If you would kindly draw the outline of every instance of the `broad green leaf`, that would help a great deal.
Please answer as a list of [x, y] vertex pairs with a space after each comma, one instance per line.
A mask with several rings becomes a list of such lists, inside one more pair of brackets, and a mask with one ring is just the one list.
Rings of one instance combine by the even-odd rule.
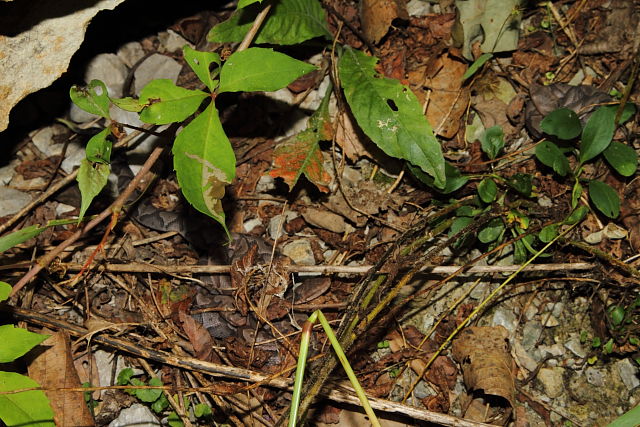
[[126, 111], [135, 112], [140, 112], [146, 105], [145, 103], [141, 103], [140, 100], [130, 97], [123, 98], [110, 98], [110, 101], [119, 108]]
[[532, 176], [528, 174], [518, 173], [516, 174], [506, 180], [508, 185], [523, 195], [527, 197], [531, 196], [532, 186]]
[[84, 158], [81, 163], [77, 177], [81, 194], [81, 204], [78, 223], [80, 223], [92, 201], [102, 190], [106, 185], [110, 171], [110, 166], [102, 163], [93, 163]]
[[468, 182], [469, 178], [461, 174], [460, 170], [448, 162], [445, 162], [445, 169], [446, 183], [444, 189], [437, 189], [434, 185], [434, 178], [426, 174], [419, 168], [407, 162], [407, 166], [410, 172], [418, 179], [425, 184], [443, 194], [448, 194], [457, 190], [463, 186]]
[[393, 157], [404, 159], [419, 167], [434, 178], [434, 186], [443, 190], [446, 184], [445, 163], [440, 145], [434, 135], [431, 127], [423, 113], [421, 105], [412, 91], [397, 80], [387, 78], [379, 75], [375, 69], [377, 58], [368, 56], [361, 52], [350, 48], [346, 48], [339, 62], [339, 72], [346, 99], [358, 124], [368, 137], [387, 154]]
[[268, 173], [274, 177], [282, 177], [291, 190], [303, 173], [310, 182], [317, 186], [320, 191], [329, 192], [328, 186], [332, 178], [323, 167], [324, 159], [318, 141], [332, 139], [332, 130], [328, 107], [329, 103], [330, 92], [328, 92], [318, 110], [310, 117], [307, 129], [297, 134], [278, 142], [273, 154], [274, 168]]
[[[281, 0], [274, 3], [265, 21], [259, 30], [254, 40], [256, 44], [290, 45], [297, 44], [316, 37], [323, 37], [328, 40], [332, 40], [332, 36], [328, 29], [324, 10], [318, 0]], [[212, 42], [241, 42], [254, 21], [256, 16], [264, 7], [260, 4], [252, 4], [247, 7], [237, 11], [226, 21], [213, 27], [208, 35], [208, 40]]]
[[571, 213], [563, 222], [563, 224], [572, 225], [582, 221], [588, 212], [588, 210], [586, 206], [580, 206]]
[[583, 131], [580, 146], [580, 162], [583, 163], [594, 158], [608, 147], [613, 137], [615, 129], [614, 118], [615, 120], [615, 109], [603, 106], [596, 109], [587, 122]]
[[40, 234], [47, 228], [45, 227], [41, 227], [38, 225], [31, 225], [20, 230], [16, 231], [4, 236], [0, 237], [0, 253], [1, 253]]
[[89, 162], [110, 164], [110, 157], [112, 149], [112, 143], [106, 139], [112, 133], [108, 127], [91, 138], [88, 142], [86, 148], [86, 157]]
[[613, 188], [612, 188], [607, 184], [603, 182], [595, 180], [591, 180], [589, 183], [589, 196], [598, 210], [599, 210], [609, 218], [617, 218], [620, 212], [620, 201], [618, 195]]
[[70, 97], [73, 103], [86, 112], [110, 119], [109, 110], [110, 102], [105, 84], [99, 80], [92, 80], [86, 88], [83, 88], [73, 85], [70, 90]]
[[210, 91], [214, 90], [218, 83], [214, 78], [219, 73], [219, 69], [210, 72], [210, 65], [214, 63], [220, 66], [221, 62], [220, 56], [214, 52], [208, 52], [198, 51], [193, 49], [186, 44], [183, 49], [183, 53], [185, 60], [194, 72]]
[[539, 232], [538, 237], [542, 243], [547, 243], [554, 239], [558, 234], [558, 224], [552, 224], [547, 226], [546, 226]]
[[637, 427], [640, 416], [640, 405], [637, 405], [624, 414], [617, 418], [609, 424], [608, 423], [607, 427]]
[[203, 101], [209, 95], [199, 90], [189, 90], [177, 86], [169, 79], [157, 79], [152, 81], [143, 88], [140, 94], [140, 102], [147, 105], [140, 114], [140, 120], [146, 123], [159, 124], [166, 124], [176, 122], [180, 122], [184, 120], [195, 112]]
[[[619, 121], [619, 124], [623, 124], [629, 120], [636, 112], [636, 108], [635, 104], [631, 103], [626, 103], [623, 108]], [[614, 108], [616, 111], [616, 115], [617, 113], [617, 109], [620, 107], [616, 105], [617, 106], [609, 106], [609, 108]]]
[[0, 342], [3, 343], [0, 347], [0, 363], [8, 363], [22, 356], [34, 347], [49, 337], [48, 335], [40, 335], [21, 328], [17, 328], [12, 325], [0, 325]]
[[493, 53], [484, 53], [470, 65], [463, 75], [462, 80], [463, 82], [473, 75], [489, 60], [493, 57]]
[[187, 201], [199, 211], [211, 217], [220, 223], [228, 233], [225, 223], [225, 216], [221, 201], [225, 193], [225, 186], [233, 181], [235, 174], [235, 156], [230, 143], [224, 132], [218, 116], [218, 111], [212, 103], [179, 133], [173, 145], [174, 164], [179, 184]]
[[614, 305], [608, 309], [609, 313], [609, 315], [614, 326], [619, 326], [623, 321], [626, 313], [625, 312], [624, 308], [620, 306]]
[[495, 159], [504, 146], [504, 135], [503, 130], [501, 126], [493, 126], [484, 132], [480, 139], [483, 152], [485, 152], [490, 159]]
[[478, 240], [485, 244], [490, 243], [498, 239], [504, 230], [504, 224], [501, 218], [493, 218], [478, 234]]
[[133, 369], [128, 367], [129, 368], [125, 368], [120, 371], [117, 377], [117, 385], [125, 385], [129, 384], [130, 381], [134, 374], [134, 373]]
[[225, 62], [220, 73], [220, 85], [217, 93], [244, 91], [273, 91], [283, 88], [301, 76], [316, 69], [314, 66], [292, 58], [284, 54], [265, 48], [250, 48], [243, 51], [233, 53]]
[[462, 216], [460, 217], [455, 218], [450, 227], [449, 234], [448, 232], [449, 237], [450, 237], [454, 235], [472, 223], [475, 220], [471, 217]]
[[574, 209], [578, 206], [578, 203], [582, 195], [583, 189], [582, 185], [576, 180], [572, 189], [571, 207]]
[[180, 418], [175, 411], [173, 411], [168, 415], [167, 420], [167, 422], [169, 426], [170, 427], [184, 427], [184, 425]]
[[0, 302], [4, 301], [4, 300], [8, 299], [9, 296], [12, 290], [12, 286], [6, 282], [0, 281]]
[[[34, 390], [11, 394], [0, 394], [0, 419], [9, 427], [17, 426], [40, 427], [56, 427], [53, 420], [54, 413], [49, 404], [49, 402], [43, 391], [39, 390]], [[40, 387], [39, 384], [28, 377], [12, 372], [6, 372], [0, 371], [0, 392]]]
[[560, 108], [548, 114], [540, 123], [540, 127], [546, 134], [555, 136], [563, 140], [570, 140], [579, 136], [582, 130], [581, 122], [575, 112], [566, 108]]
[[212, 413], [211, 407], [205, 404], [201, 403], [194, 405], [194, 415], [198, 418], [205, 417], [213, 414]]
[[553, 168], [556, 173], [561, 176], [565, 176], [570, 170], [570, 166], [567, 159], [556, 145], [549, 141], [544, 141], [536, 146], [535, 153], [538, 160], [545, 165]]
[[498, 190], [497, 186], [494, 181], [490, 178], [484, 178], [478, 185], [478, 193], [482, 201], [486, 203], [490, 203], [494, 201], [497, 195]]
[[264, 0], [239, 0], [238, 2], [237, 9], [241, 9], [246, 7], [252, 4], [258, 2], [260, 3]]
[[151, 408], [154, 412], [159, 413], [163, 411], [169, 406], [169, 402], [165, 394], [164, 393], [160, 395], [160, 397], [151, 404]]
[[627, 177], [633, 175], [637, 169], [638, 159], [638, 155], [634, 149], [627, 145], [616, 141], [612, 141], [603, 154], [609, 164], [620, 174]]
[[[136, 396], [142, 401], [148, 403], [154, 402], [159, 398], [163, 391], [160, 389], [136, 389]], [[148, 386], [161, 386], [163, 385], [160, 379], [155, 377], [149, 381]]]

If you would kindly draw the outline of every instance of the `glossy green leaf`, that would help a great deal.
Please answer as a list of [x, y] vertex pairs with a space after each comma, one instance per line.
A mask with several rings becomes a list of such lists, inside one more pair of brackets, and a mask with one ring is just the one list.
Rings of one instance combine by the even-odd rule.
[[580, 120], [575, 112], [566, 108], [560, 108], [548, 114], [540, 123], [540, 127], [546, 134], [558, 137], [559, 139], [566, 140], [570, 140], [579, 136], [582, 130], [582, 126]]
[[235, 178], [235, 156], [230, 143], [224, 132], [218, 116], [218, 110], [211, 104], [178, 134], [173, 146], [174, 164], [179, 184], [187, 201], [199, 211], [211, 217], [220, 223], [228, 233], [225, 223], [225, 216], [221, 201], [225, 193], [225, 186]]
[[[142, 401], [148, 403], [154, 402], [159, 398], [163, 391], [160, 389], [136, 389], [135, 395]], [[154, 376], [148, 383], [149, 386], [161, 386], [163, 385], [160, 379]]]
[[110, 171], [110, 166], [102, 163], [92, 163], [86, 159], [82, 159], [77, 177], [77, 179], [81, 195], [81, 204], [78, 223], [80, 223], [92, 201], [102, 190], [106, 185]]
[[589, 196], [596, 208], [609, 218], [617, 218], [620, 212], [620, 201], [618, 195], [612, 187], [605, 183], [597, 180], [593, 180], [589, 182]]
[[210, 91], [214, 90], [218, 83], [218, 81], [214, 79], [220, 71], [216, 69], [212, 72], [210, 69], [211, 64], [214, 63], [220, 66], [221, 62], [220, 56], [214, 52], [210, 52], [198, 51], [193, 49], [187, 45], [185, 45], [183, 51], [184, 59], [198, 77]]
[[558, 231], [559, 225], [557, 224], [552, 224], [541, 228], [543, 229], [539, 232], [538, 237], [539, 238], [541, 242], [546, 243], [550, 242], [552, 240], [558, 235]]
[[32, 225], [22, 229], [0, 237], [0, 253], [1, 253], [40, 234], [47, 228], [45, 227], [41, 227], [38, 225]]
[[93, 162], [109, 164], [112, 148], [112, 143], [106, 139], [112, 133], [108, 127], [91, 138], [88, 142], [86, 148], [86, 158], [91, 162]]
[[484, 153], [491, 159], [495, 159], [504, 146], [504, 135], [503, 130], [501, 126], [493, 126], [485, 131], [480, 138], [481, 146]]
[[592, 159], [605, 150], [610, 144], [614, 134], [615, 128], [614, 122], [615, 116], [615, 109], [603, 106], [596, 109], [587, 122], [583, 131], [580, 146], [580, 162], [583, 163]]
[[404, 159], [414, 164], [433, 177], [435, 187], [444, 189], [446, 184], [445, 163], [441, 148], [430, 125], [422, 112], [422, 107], [413, 92], [397, 80], [387, 78], [379, 75], [375, 69], [377, 58], [368, 56], [357, 50], [346, 48], [339, 64], [339, 73], [345, 96], [358, 125], [371, 140], [387, 154], [393, 157]]
[[6, 282], [0, 281], [0, 302], [4, 301], [4, 300], [8, 299], [9, 296], [12, 290], [12, 286]]
[[109, 111], [110, 102], [105, 84], [99, 80], [92, 80], [90, 84], [86, 87], [72, 86], [70, 90], [70, 97], [73, 103], [86, 112], [106, 118], [110, 118]]
[[478, 240], [483, 243], [486, 244], [490, 243], [498, 239], [504, 230], [504, 224], [501, 218], [494, 218], [483, 228], [482, 228], [478, 234]]
[[532, 176], [528, 174], [518, 173], [507, 179], [507, 184], [521, 194], [527, 197], [531, 196], [532, 186]]
[[563, 224], [572, 225], [577, 223], [583, 220], [586, 216], [588, 212], [588, 210], [586, 206], [580, 206], [572, 212], [563, 222]]
[[478, 185], [477, 189], [481, 200], [486, 203], [490, 203], [494, 201], [498, 193], [498, 189], [496, 183], [490, 178], [484, 178]]
[[314, 66], [292, 58], [287, 55], [265, 48], [250, 48], [233, 54], [225, 61], [220, 73], [220, 85], [217, 93], [244, 91], [273, 91], [283, 88], [301, 76], [316, 69]]
[[[316, 37], [323, 37], [330, 41], [332, 37], [328, 29], [324, 10], [318, 0], [281, 0], [274, 3], [265, 21], [259, 30], [254, 40], [256, 44], [290, 45], [297, 44]], [[251, 4], [241, 10], [237, 11], [226, 21], [213, 27], [208, 35], [208, 40], [212, 42], [238, 42], [242, 41], [258, 14], [264, 7], [259, 4]]]
[[553, 168], [556, 173], [561, 176], [565, 176], [570, 170], [570, 166], [567, 159], [554, 143], [548, 141], [544, 141], [536, 146], [535, 153], [538, 160], [545, 165]]
[[34, 347], [49, 337], [48, 335], [40, 335], [21, 328], [17, 328], [10, 324], [6, 325], [0, 325], [0, 340], [3, 344], [0, 347], [0, 363], [8, 363], [22, 356]]
[[140, 94], [140, 102], [147, 104], [140, 114], [140, 120], [146, 123], [159, 124], [166, 124], [176, 122], [181, 122], [194, 113], [198, 108], [204, 99], [208, 97], [206, 93], [199, 90], [189, 90], [176, 86], [170, 79], [157, 79], [152, 81], [143, 88]]
[[488, 61], [493, 57], [493, 53], [484, 53], [473, 62], [465, 72], [462, 77], [462, 81], [466, 80], [472, 76]]
[[110, 98], [111, 102], [119, 108], [126, 111], [135, 112], [139, 112], [145, 108], [146, 104], [140, 102], [140, 100], [130, 97], [123, 98]]
[[238, 2], [237, 9], [241, 9], [246, 7], [254, 3], [259, 2], [257, 3], [262, 3], [263, 0], [239, 0]]
[[[9, 427], [19, 426], [38, 427], [55, 427], [54, 419], [54, 413], [44, 392], [40, 390], [34, 390], [17, 393], [7, 394], [0, 394], [0, 419]], [[0, 371], [0, 391], [4, 392], [8, 391], [40, 387], [39, 384], [28, 377], [12, 372], [6, 372]]]
[[[623, 124], [625, 123], [636, 114], [636, 108], [635, 104], [631, 103], [626, 103], [623, 108], [623, 110], [619, 120], [619, 124]], [[616, 115], [617, 113], [617, 109], [620, 107], [616, 105], [617, 106], [610, 106], [607, 108], [614, 108], [616, 111]]]
[[456, 167], [445, 161], [445, 169], [446, 183], [443, 189], [436, 188], [434, 184], [434, 178], [423, 172], [420, 168], [407, 162], [407, 166], [409, 170], [415, 177], [428, 186], [443, 194], [449, 194], [459, 189], [467, 183], [469, 179], [468, 177], [463, 175]]
[[612, 141], [603, 154], [609, 164], [620, 174], [627, 177], [631, 176], [636, 172], [638, 163], [638, 155], [634, 149], [627, 145], [616, 141]]

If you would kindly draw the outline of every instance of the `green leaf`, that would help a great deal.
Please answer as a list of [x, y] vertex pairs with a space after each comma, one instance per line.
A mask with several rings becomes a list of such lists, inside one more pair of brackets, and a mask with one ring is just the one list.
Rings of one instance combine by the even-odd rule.
[[555, 136], [563, 140], [570, 140], [579, 136], [582, 130], [581, 122], [575, 112], [566, 108], [560, 108], [548, 114], [540, 123], [540, 127], [546, 134]]
[[137, 99], [130, 97], [123, 98], [109, 98], [111, 102], [119, 108], [126, 111], [135, 112], [140, 112], [147, 105], [144, 103], [142, 103]]
[[207, 93], [197, 90], [189, 90], [176, 86], [170, 79], [157, 79], [152, 81], [143, 88], [140, 94], [140, 102], [147, 104], [140, 114], [140, 120], [146, 123], [159, 124], [166, 124], [176, 122], [181, 122], [194, 113], [198, 108], [204, 99], [208, 97]]
[[591, 180], [589, 183], [589, 196], [596, 208], [609, 218], [617, 218], [620, 212], [620, 201], [618, 195], [613, 188], [612, 188], [607, 184], [603, 182], [595, 180]]
[[493, 126], [484, 132], [480, 139], [483, 152], [485, 152], [490, 159], [495, 159], [504, 146], [504, 135], [503, 130], [501, 126]]
[[92, 162], [109, 164], [112, 148], [112, 143], [106, 139], [112, 133], [108, 127], [91, 138], [88, 142], [86, 148], [86, 159]]
[[169, 401], [164, 393], [162, 393], [158, 399], [154, 401], [151, 405], [151, 408], [154, 412], [159, 413], [163, 412], [169, 405]]
[[207, 404], [199, 403], [201, 404], [196, 404], [194, 407], [194, 414], [197, 418], [206, 417], [212, 415], [212, 411], [210, 406], [206, 405]]
[[218, 112], [212, 103], [178, 134], [173, 146], [174, 164], [179, 184], [187, 201], [199, 211], [211, 217], [220, 223], [228, 233], [225, 223], [225, 216], [221, 201], [225, 193], [225, 186], [235, 178], [235, 156], [230, 143], [224, 132], [218, 116]]
[[558, 231], [559, 225], [557, 224], [552, 224], [547, 226], [546, 226], [539, 232], [538, 237], [539, 238], [541, 242], [546, 243], [550, 242], [552, 240], [558, 235]]
[[34, 347], [49, 337], [49, 335], [41, 335], [21, 328], [17, 328], [12, 325], [0, 325], [0, 340], [3, 344], [0, 348], [0, 363], [8, 363], [22, 356]]
[[588, 210], [586, 206], [580, 206], [571, 213], [563, 222], [563, 224], [570, 225], [576, 224], [577, 223], [583, 220], [588, 212]]
[[609, 427], [637, 427], [638, 421], [640, 418], [640, 405], [637, 405], [624, 414], [617, 418], [606, 426]]
[[615, 120], [615, 109], [602, 106], [595, 110], [589, 119], [583, 130], [580, 147], [580, 164], [592, 159], [605, 150], [611, 142], [615, 129], [614, 118]]
[[212, 73], [210, 70], [210, 65], [214, 63], [220, 66], [221, 62], [220, 56], [214, 52], [208, 52], [198, 51], [193, 49], [186, 44], [183, 49], [183, 53], [185, 60], [194, 72], [210, 91], [213, 91], [216, 87], [218, 83], [214, 78], [220, 72], [218, 68]]
[[40, 234], [47, 228], [45, 227], [41, 227], [38, 225], [31, 225], [20, 230], [16, 231], [4, 236], [0, 237], [0, 253], [1, 253]]
[[482, 201], [486, 203], [490, 203], [494, 201], [497, 195], [498, 190], [497, 186], [494, 181], [490, 178], [484, 178], [478, 185], [478, 193]]
[[92, 201], [102, 190], [106, 185], [110, 171], [110, 166], [102, 163], [92, 163], [86, 159], [83, 159], [80, 165], [79, 171], [76, 179], [77, 179], [82, 198], [78, 223], [80, 223]]
[[75, 85], [70, 88], [70, 97], [73, 103], [86, 112], [110, 119], [109, 110], [110, 102], [105, 84], [99, 80], [92, 80], [86, 88], [81, 88]]
[[339, 64], [339, 72], [346, 99], [358, 124], [369, 138], [388, 155], [407, 160], [434, 177], [434, 186], [443, 190], [446, 184], [445, 163], [440, 145], [433, 133], [432, 129], [422, 111], [421, 105], [411, 90], [396, 80], [381, 76], [374, 70], [378, 60], [354, 49], [346, 48]]
[[474, 221], [474, 219], [470, 217], [462, 216], [463, 217], [459, 217], [455, 218], [450, 227], [450, 229], [448, 235], [450, 237], [454, 235], [469, 225]]
[[545, 165], [553, 168], [556, 173], [561, 176], [565, 176], [570, 170], [570, 166], [567, 159], [556, 145], [549, 141], [544, 141], [536, 146], [535, 153], [538, 160]]
[[262, 3], [263, 0], [239, 0], [238, 2], [237, 9], [241, 9], [246, 7], [252, 4], [257, 2]]
[[[144, 402], [149, 403], [156, 401], [164, 391], [160, 389], [137, 389], [135, 394], [140, 400]], [[161, 386], [163, 385], [160, 379], [155, 377], [149, 381], [148, 386]]]
[[[0, 419], [9, 427], [17, 426], [40, 427], [55, 427], [54, 419], [54, 413], [44, 392], [40, 390], [34, 390], [17, 393], [9, 394], [0, 394]], [[39, 384], [28, 377], [16, 373], [0, 371], [0, 391], [4, 392], [23, 389], [39, 387]]]
[[134, 374], [134, 372], [132, 368], [123, 368], [119, 373], [117, 377], [117, 385], [125, 385], [129, 384], [130, 381]]
[[301, 76], [316, 69], [314, 66], [292, 58], [284, 54], [265, 48], [250, 48], [243, 51], [236, 52], [227, 59], [222, 67], [220, 74], [220, 86], [217, 93], [244, 91], [273, 91], [283, 88]]
[[[623, 108], [623, 111], [621, 115], [619, 120], [619, 124], [623, 124], [633, 117], [633, 116], [636, 112], [636, 108], [635, 104], [631, 103], [626, 103]], [[620, 106], [609, 106], [609, 108], [613, 108], [616, 110], [616, 114], [619, 107]]]
[[[324, 11], [320, 3], [316, 0], [281, 0], [274, 3], [266, 20], [259, 30], [254, 40], [258, 44], [294, 45], [316, 37], [323, 37], [328, 40], [332, 40], [332, 36], [328, 29]], [[242, 41], [255, 19], [258, 13], [263, 9], [262, 5], [254, 4], [235, 12], [228, 20], [212, 28], [208, 35], [208, 41], [222, 43]]]
[[175, 411], [172, 411], [167, 418], [167, 423], [168, 423], [170, 427], [183, 427], [184, 425], [180, 418]]
[[611, 321], [614, 326], [618, 326], [621, 325], [624, 319], [626, 313], [625, 312], [624, 308], [619, 306], [612, 306], [609, 310], [609, 314]]
[[575, 209], [577, 206], [581, 196], [583, 192], [583, 188], [581, 184], [576, 180], [572, 189], [571, 207]]
[[435, 189], [442, 194], [448, 194], [457, 190], [463, 186], [468, 182], [469, 178], [463, 175], [456, 167], [445, 161], [445, 169], [446, 183], [444, 188], [442, 189], [435, 188], [434, 183], [434, 178], [426, 174], [419, 168], [407, 162], [407, 166], [409, 170], [415, 177], [428, 186]]
[[616, 141], [612, 141], [603, 154], [609, 164], [620, 174], [627, 177], [633, 175], [637, 169], [638, 159], [638, 155], [634, 149], [627, 145]]
[[492, 242], [498, 239], [504, 230], [504, 224], [501, 218], [493, 218], [478, 234], [478, 238], [481, 243], [487, 244]]
[[532, 177], [530, 174], [516, 173], [506, 181], [508, 185], [523, 195], [527, 197], [531, 196], [532, 186]]
[[6, 282], [0, 281], [0, 302], [4, 301], [4, 300], [8, 299], [9, 296], [12, 290], [12, 286]]
[[493, 53], [484, 53], [470, 65], [463, 75], [462, 80], [463, 82], [473, 75], [489, 60], [493, 57]]

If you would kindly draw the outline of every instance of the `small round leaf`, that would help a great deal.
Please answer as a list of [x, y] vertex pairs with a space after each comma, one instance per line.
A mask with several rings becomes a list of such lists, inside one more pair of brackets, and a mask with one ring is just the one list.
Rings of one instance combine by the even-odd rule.
[[478, 193], [482, 201], [486, 203], [490, 203], [494, 201], [497, 195], [497, 190], [498, 192], [497, 186], [493, 180], [489, 178], [485, 178], [479, 183], [478, 188]]
[[608, 163], [620, 174], [627, 177], [633, 175], [637, 169], [638, 160], [638, 156], [634, 149], [627, 145], [616, 141], [613, 141], [603, 153]]
[[582, 129], [580, 121], [576, 113], [570, 109], [564, 108], [560, 108], [550, 113], [541, 121], [540, 126], [545, 133], [555, 136], [563, 140], [570, 140], [575, 138], [581, 133]]

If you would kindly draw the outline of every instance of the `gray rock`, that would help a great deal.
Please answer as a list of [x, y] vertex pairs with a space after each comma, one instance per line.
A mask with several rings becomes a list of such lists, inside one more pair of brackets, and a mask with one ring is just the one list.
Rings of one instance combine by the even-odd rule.
[[152, 80], [157, 79], [170, 79], [175, 83], [183, 66], [173, 59], [167, 56], [159, 54], [153, 54], [143, 61], [135, 71], [134, 73], [135, 81], [135, 94], [139, 95], [141, 90]]
[[539, 339], [541, 335], [543, 328], [540, 322], [535, 321], [531, 321], [526, 323], [523, 329], [522, 336], [522, 344], [525, 350], [530, 350], [535, 346]]
[[327, 210], [321, 210], [309, 208], [302, 213], [302, 215], [306, 222], [316, 227], [322, 228], [337, 233], [344, 233], [347, 225], [343, 217]]
[[15, 174], [15, 168], [21, 163], [16, 159], [12, 159], [9, 164], [0, 168], [0, 185], [5, 185], [9, 183], [12, 179]]
[[515, 332], [517, 319], [512, 310], [498, 308], [494, 313], [492, 321], [492, 326], [497, 326], [499, 325], [504, 327], [511, 333]]
[[286, 244], [282, 250], [283, 254], [291, 258], [294, 263], [298, 265], [315, 265], [315, 260], [311, 246], [309, 241], [305, 239], [299, 239]]
[[574, 335], [570, 339], [565, 342], [564, 346], [574, 354], [578, 357], [583, 358], [587, 357], [587, 352], [582, 345], [578, 337]]
[[193, 45], [181, 36], [172, 30], [167, 31], [158, 33], [158, 38], [160, 42], [167, 52], [174, 52], [179, 50], [181, 51], [184, 45], [188, 45], [193, 48]]
[[59, 135], [64, 132], [64, 127], [58, 124], [53, 124], [55, 125], [45, 127], [37, 131], [31, 135], [31, 140], [41, 153], [47, 157], [61, 154], [63, 149], [63, 144], [55, 144], [53, 141], [53, 137]]
[[630, 359], [626, 358], [615, 363], [617, 369], [623, 383], [624, 383], [628, 390], [632, 390], [640, 385], [639, 370], [638, 368]]
[[32, 200], [31, 196], [28, 194], [12, 188], [4, 186], [0, 186], [0, 217], [2, 217], [15, 214]]
[[541, 368], [536, 378], [542, 383], [544, 389], [547, 396], [553, 399], [559, 397], [562, 393], [564, 389], [563, 379], [563, 375], [564, 369], [559, 367], [553, 368]]
[[88, 85], [92, 80], [97, 79], [103, 81], [107, 88], [109, 95], [113, 97], [122, 97], [124, 83], [128, 73], [128, 68], [122, 60], [115, 54], [108, 53], [100, 54], [91, 60], [87, 67], [85, 74], [85, 81]]
[[68, 144], [67, 150], [65, 158], [61, 164], [60, 168], [67, 173], [71, 173], [75, 168], [79, 166], [81, 161], [86, 157], [85, 148], [78, 143], [74, 142]]
[[127, 426], [146, 427], [161, 426], [160, 422], [153, 414], [149, 408], [136, 402], [130, 407], [122, 410], [117, 418], [108, 425], [110, 427], [129, 427]]
[[585, 375], [588, 383], [596, 386], [601, 387], [605, 384], [603, 372], [593, 367], [590, 367], [585, 370]]
[[145, 53], [140, 43], [135, 41], [127, 43], [119, 48], [116, 54], [130, 69], [133, 65], [145, 55]]
[[256, 185], [255, 192], [258, 193], [265, 193], [267, 192], [275, 189], [275, 181], [273, 177], [269, 175], [262, 175], [259, 179]]

